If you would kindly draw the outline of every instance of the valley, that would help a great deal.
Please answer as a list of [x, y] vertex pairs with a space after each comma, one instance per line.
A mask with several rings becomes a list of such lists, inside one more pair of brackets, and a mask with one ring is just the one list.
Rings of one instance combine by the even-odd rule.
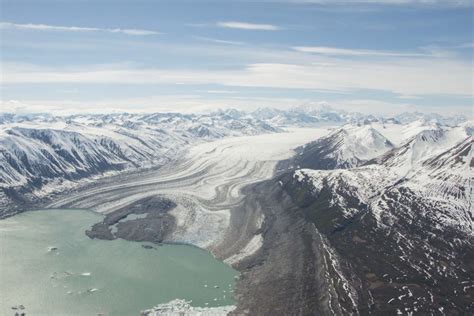
[[[58, 154], [57, 166], [49, 160], [24, 160], [24, 152], [11, 149], [11, 131], [19, 131], [9, 123], [5, 126], [7, 150], [2, 155], [10, 167], [4, 175], [2, 217], [37, 208], [91, 210], [102, 216], [83, 232], [92, 240], [127, 240], [141, 243], [191, 245], [208, 251], [216, 258], [239, 271], [234, 294], [235, 304], [227, 312], [237, 315], [300, 314], [316, 313], [321, 315], [370, 314], [400, 310], [409, 313], [420, 311], [432, 313], [450, 311], [447, 315], [460, 315], [469, 310], [474, 281], [470, 278], [472, 253], [472, 179], [469, 175], [472, 167], [472, 122], [451, 125], [417, 119], [403, 124], [393, 119], [376, 119], [339, 114], [345, 122], [326, 120], [324, 112], [310, 116], [316, 123], [304, 117], [298, 126], [272, 125], [277, 121], [295, 122], [293, 113], [275, 112], [271, 118], [260, 113], [245, 114], [229, 111], [213, 116], [214, 124], [205, 123], [210, 117], [186, 118], [182, 124], [180, 115], [160, 115], [160, 123], [150, 123], [149, 116], [134, 118], [144, 147], [135, 154], [151, 150], [158, 160], [124, 155], [125, 167], [120, 169], [99, 163], [102, 169], [95, 169], [90, 146], [102, 146], [100, 141], [92, 143], [62, 132], [73, 127], [69, 123], [57, 130], [38, 128], [38, 122], [19, 124], [35, 125], [34, 137], [24, 138], [21, 142], [40, 142]], [[91, 129], [122, 134], [130, 116], [119, 122], [120, 117], [114, 116], [114, 123], [104, 123], [108, 118], [84, 124], [86, 132]], [[191, 310], [187, 302], [178, 300], [146, 310], [146, 315], [159, 315], [160, 311]], [[155, 133], [171, 119], [171, 125], [185, 128], [166, 132], [169, 138], [162, 139], [169, 155], [163, 154], [161, 143], [146, 133]], [[54, 170], [68, 174], [64, 179], [57, 173], [46, 173], [38, 183], [32, 176], [35, 170]], [[113, 136], [115, 152], [125, 153], [130, 143]], [[16, 166], [25, 165], [20, 182], [4, 183], [14, 179]], [[191, 137], [186, 133], [196, 130], [203, 131], [205, 126], [206, 133]], [[74, 161], [65, 152], [84, 159]], [[67, 148], [64, 138], [76, 145]], [[242, 121], [249, 125], [242, 129]]]
[[[161, 168], [129, 175], [109, 178], [75, 194], [67, 194], [46, 205], [47, 208], [76, 208], [93, 210], [103, 214], [110, 214], [125, 209], [131, 209], [139, 205], [146, 206], [147, 199], [151, 197], [160, 197], [173, 202], [176, 206], [168, 211], [172, 216], [175, 228], [161, 240], [164, 242], [175, 242], [191, 244], [209, 250], [221, 259], [236, 260], [231, 258], [230, 253], [239, 253], [244, 257], [246, 247], [263, 221], [262, 215], [255, 209], [250, 213], [232, 212], [239, 207], [243, 199], [241, 191], [246, 185], [270, 179], [273, 175], [277, 162], [292, 157], [292, 149], [318, 137], [325, 135], [329, 130], [322, 128], [292, 129], [286, 133], [230, 138], [203, 144], [190, 148], [181, 158]], [[239, 238], [235, 238], [237, 231], [241, 231]], [[234, 220], [240, 225], [233, 224]]]

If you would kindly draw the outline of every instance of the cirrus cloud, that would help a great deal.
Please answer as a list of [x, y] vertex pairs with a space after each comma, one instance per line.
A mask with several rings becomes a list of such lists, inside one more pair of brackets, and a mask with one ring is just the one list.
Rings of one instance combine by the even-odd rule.
[[120, 33], [128, 35], [142, 36], [153, 35], [157, 35], [161, 33], [149, 30], [137, 29], [108, 28], [85, 27], [69, 26], [62, 26], [42, 24], [34, 24], [30, 23], [26, 24], [22, 24], [6, 22], [0, 22], [0, 29], [32, 30], [41, 31], [51, 31], [74, 32], [99, 32]]
[[90, 84], [88, 83], [103, 84], [212, 84], [224, 86], [324, 90], [342, 91], [364, 89], [387, 91], [402, 95], [438, 95], [442, 94], [472, 96], [472, 64], [461, 61], [432, 58], [427, 59], [407, 58], [389, 59], [391, 60], [369, 61], [362, 61], [338, 59], [327, 60], [323, 59], [319, 63], [309, 64], [267, 63], [253, 63], [239, 69], [221, 69], [217, 70], [199, 69], [185, 69], [133, 68], [121, 65], [102, 67], [92, 65], [78, 68], [55, 68], [35, 67], [13, 64], [3, 64], [3, 84], [67, 83]]
[[284, 29], [280, 27], [275, 25], [269, 24], [260, 24], [243, 22], [235, 21], [226, 21], [224, 22], [219, 22], [216, 24], [218, 27], [227, 28], [237, 29], [248, 30], [271, 31], [276, 31]]
[[288, 0], [292, 3], [307, 4], [330, 5], [381, 5], [404, 6], [421, 6], [444, 7], [469, 7], [473, 6], [473, 2], [470, 0]]
[[311, 53], [325, 55], [330, 55], [353, 56], [372, 56], [395, 57], [424, 57], [429, 56], [428, 54], [416, 53], [394, 52], [390, 51], [371, 50], [353, 49], [336, 48], [334, 47], [307, 46], [298, 46], [293, 48], [294, 50], [307, 53]]

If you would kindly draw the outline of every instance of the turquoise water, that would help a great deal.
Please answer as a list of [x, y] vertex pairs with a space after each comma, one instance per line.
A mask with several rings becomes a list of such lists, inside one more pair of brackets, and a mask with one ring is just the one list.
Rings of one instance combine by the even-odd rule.
[[107, 315], [139, 315], [140, 311], [177, 298], [192, 300], [192, 306], [221, 306], [234, 304], [231, 292], [238, 272], [212, 257], [209, 253], [194, 247], [181, 245], [165, 245], [150, 249], [143, 248], [141, 243], [120, 240], [108, 241], [89, 239], [84, 233], [91, 225], [101, 220], [101, 216], [92, 212], [81, 210], [46, 210], [25, 213], [0, 221], [0, 315], [15, 315], [11, 306], [24, 305], [26, 315], [96, 315], [100, 313]]

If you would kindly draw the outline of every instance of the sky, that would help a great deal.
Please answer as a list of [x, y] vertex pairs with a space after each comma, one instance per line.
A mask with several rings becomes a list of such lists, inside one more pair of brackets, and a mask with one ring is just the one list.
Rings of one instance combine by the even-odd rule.
[[435, 112], [447, 115], [462, 114], [473, 117], [473, 59], [474, 1], [467, 0], [231, 0], [2, 0], [0, 20], [1, 44], [1, 70], [0, 111], [21, 113], [38, 112], [68, 113], [83, 112], [153, 112], [162, 111], [199, 112], [228, 107], [250, 110], [266, 106], [284, 109], [309, 103], [326, 104], [346, 110], [381, 115], [392, 115], [407, 111]]

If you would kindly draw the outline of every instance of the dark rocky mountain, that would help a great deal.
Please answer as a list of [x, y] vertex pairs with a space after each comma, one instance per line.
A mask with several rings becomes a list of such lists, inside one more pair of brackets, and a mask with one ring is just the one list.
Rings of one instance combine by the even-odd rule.
[[[340, 306], [345, 306], [346, 312], [353, 310], [362, 315], [402, 314], [407, 315], [427, 314], [440, 315], [468, 315], [474, 312], [473, 298], [474, 294], [474, 248], [472, 198], [472, 175], [474, 144], [473, 137], [469, 135], [446, 150], [436, 150], [446, 142], [446, 133], [434, 132], [423, 132], [411, 139], [405, 144], [365, 166], [343, 170], [320, 170], [302, 169], [279, 178], [284, 192], [290, 196], [291, 202], [287, 209], [314, 226], [317, 231], [324, 236], [339, 262], [340, 272], [331, 275], [335, 283], [341, 274], [349, 285], [339, 290], [347, 294], [337, 299]], [[354, 303], [347, 299], [347, 295], [352, 295]], [[419, 155], [420, 147], [424, 148], [423, 155]], [[303, 156], [311, 152], [303, 152]]]

